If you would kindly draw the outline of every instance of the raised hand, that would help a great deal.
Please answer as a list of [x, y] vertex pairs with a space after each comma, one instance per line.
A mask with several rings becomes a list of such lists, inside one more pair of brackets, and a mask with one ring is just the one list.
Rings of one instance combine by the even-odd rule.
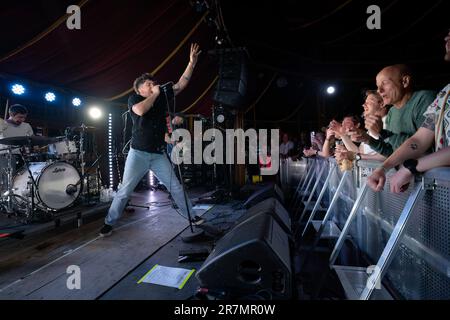
[[351, 131], [348, 132], [348, 133], [350, 137], [353, 142], [361, 142], [368, 143], [370, 139], [370, 137], [364, 129], [358, 129], [356, 128]]
[[334, 131], [329, 128], [328, 128], [326, 132], [326, 139], [328, 139], [328, 140], [334, 137], [335, 135]]
[[381, 117], [373, 115], [368, 115], [365, 120], [365, 125], [366, 129], [370, 131], [371, 133], [379, 135], [381, 131], [383, 128], [383, 124], [381, 118]]
[[190, 64], [191, 62], [194, 66], [197, 64], [198, 58], [201, 53], [199, 45], [196, 43], [192, 44], [191, 43], [190, 58]]

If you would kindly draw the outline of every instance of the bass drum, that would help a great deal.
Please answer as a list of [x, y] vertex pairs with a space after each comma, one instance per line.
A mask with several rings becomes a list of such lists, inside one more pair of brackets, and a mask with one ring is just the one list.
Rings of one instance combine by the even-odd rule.
[[[53, 163], [41, 162], [30, 163], [29, 167], [37, 186], [35, 193], [35, 202], [38, 206], [54, 210], [60, 210], [70, 206], [76, 201], [82, 190], [81, 177], [77, 169], [69, 163], [63, 162], [55, 162]], [[19, 205], [25, 204], [25, 199], [31, 202], [31, 197], [30, 186], [31, 182], [28, 171], [25, 167], [15, 176], [13, 181], [14, 193], [26, 199], [15, 198]]]

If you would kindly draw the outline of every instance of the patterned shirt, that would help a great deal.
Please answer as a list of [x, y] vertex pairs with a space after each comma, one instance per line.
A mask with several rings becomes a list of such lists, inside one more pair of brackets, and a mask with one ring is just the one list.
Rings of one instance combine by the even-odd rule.
[[433, 103], [429, 106], [426, 112], [424, 113], [425, 119], [421, 126], [435, 132], [435, 145], [436, 151], [441, 149], [450, 145], [450, 84], [449, 84], [441, 91], [440, 91]]

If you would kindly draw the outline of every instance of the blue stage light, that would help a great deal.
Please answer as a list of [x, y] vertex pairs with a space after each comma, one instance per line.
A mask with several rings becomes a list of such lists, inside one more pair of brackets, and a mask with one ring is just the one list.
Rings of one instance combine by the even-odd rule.
[[26, 90], [24, 86], [20, 84], [14, 84], [11, 88], [12, 92], [17, 95], [22, 95], [24, 94]]
[[56, 95], [52, 92], [47, 92], [45, 95], [45, 99], [49, 102], [54, 102], [56, 99]]
[[75, 98], [72, 100], [72, 104], [76, 107], [79, 107], [82, 103], [81, 99], [77, 98]]

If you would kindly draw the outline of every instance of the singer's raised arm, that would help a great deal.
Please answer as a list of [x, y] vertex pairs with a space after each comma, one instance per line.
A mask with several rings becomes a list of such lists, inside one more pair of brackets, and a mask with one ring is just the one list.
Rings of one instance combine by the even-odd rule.
[[193, 72], [198, 60], [198, 56], [199, 56], [201, 52], [198, 44], [195, 43], [191, 45], [190, 56], [190, 61], [186, 69], [181, 77], [177, 83], [173, 85], [174, 94], [177, 95], [186, 88], [192, 76]]

